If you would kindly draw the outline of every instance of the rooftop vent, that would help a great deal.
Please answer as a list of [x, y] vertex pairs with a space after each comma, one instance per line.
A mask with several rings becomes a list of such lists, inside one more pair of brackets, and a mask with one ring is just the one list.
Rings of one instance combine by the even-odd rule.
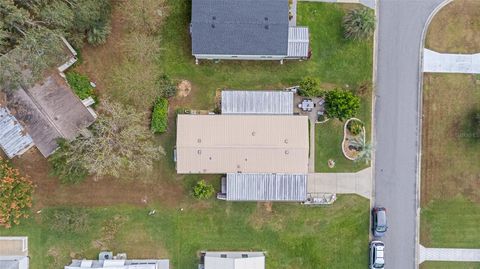
[[211, 28], [215, 28], [215, 25], [213, 24], [211, 24]]
[[265, 25], [265, 29], [269, 30], [267, 29], [269, 29], [269, 25]]

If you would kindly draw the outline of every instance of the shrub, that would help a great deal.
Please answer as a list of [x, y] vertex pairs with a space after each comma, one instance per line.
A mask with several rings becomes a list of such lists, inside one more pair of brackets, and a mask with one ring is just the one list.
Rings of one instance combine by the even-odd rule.
[[300, 87], [299, 91], [299, 95], [307, 97], [316, 97], [322, 95], [322, 91], [319, 85], [320, 83], [318, 79], [313, 77], [307, 77], [303, 78], [299, 85]]
[[87, 40], [89, 44], [96, 46], [106, 43], [108, 37], [111, 31], [111, 27], [109, 23], [110, 22], [99, 22], [90, 29], [87, 32]]
[[363, 124], [360, 122], [356, 120], [352, 120], [348, 123], [347, 127], [351, 134], [355, 136], [356, 136], [362, 133], [363, 129]]
[[73, 90], [80, 99], [83, 100], [91, 96], [95, 99], [96, 99], [94, 92], [94, 88], [92, 87], [90, 83], [90, 79], [86, 76], [73, 71], [71, 72], [67, 72], [66, 74], [66, 78], [69, 84], [72, 88]]
[[159, 98], [155, 104], [154, 107], [152, 115], [151, 125], [151, 129], [153, 133], [163, 133], [167, 130], [168, 124], [168, 100], [164, 98]]
[[170, 77], [166, 75], [161, 75], [158, 80], [157, 83], [161, 93], [164, 98], [169, 98], [175, 96], [177, 91], [177, 88], [174, 82], [175, 81], [172, 81]]
[[57, 208], [53, 209], [45, 214], [46, 221], [49, 223], [49, 227], [53, 230], [57, 232], [72, 233], [72, 232], [77, 233], [85, 232], [89, 226], [89, 215], [86, 209], [79, 208]]
[[354, 9], [350, 11], [345, 15], [343, 19], [344, 35], [346, 39], [357, 40], [364, 40], [369, 38], [373, 35], [375, 27], [375, 16], [372, 10], [368, 8], [361, 8], [359, 9]]
[[360, 106], [360, 98], [349, 91], [334, 89], [336, 90], [329, 91], [325, 93], [325, 110], [328, 117], [333, 118], [337, 118], [343, 121], [344, 119], [353, 117], [357, 113]]
[[87, 177], [88, 173], [87, 169], [84, 167], [78, 159], [69, 159], [69, 154], [71, 150], [70, 145], [65, 139], [59, 139], [57, 143], [58, 143], [59, 147], [54, 154], [50, 156], [48, 160], [51, 165], [52, 169], [51, 174], [58, 177], [62, 183], [77, 183], [83, 181]]
[[20, 175], [19, 171], [9, 166], [4, 160], [0, 158], [0, 226], [4, 226], [5, 228], [9, 228], [13, 225], [16, 225], [20, 223], [20, 219], [29, 217], [29, 210], [32, 204], [33, 183], [28, 179]]
[[215, 191], [213, 185], [206, 183], [205, 180], [201, 180], [194, 186], [193, 191], [193, 196], [198, 199], [207, 199], [211, 198]]

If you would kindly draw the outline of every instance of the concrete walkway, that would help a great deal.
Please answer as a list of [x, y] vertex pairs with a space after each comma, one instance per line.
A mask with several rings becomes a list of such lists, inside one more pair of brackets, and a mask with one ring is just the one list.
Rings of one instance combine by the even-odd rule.
[[310, 133], [309, 137], [310, 141], [309, 144], [310, 148], [309, 159], [309, 167], [308, 169], [309, 173], [315, 173], [315, 130], [316, 124], [314, 120], [313, 122], [311, 117], [309, 117], [310, 119]]
[[324, 193], [347, 194], [357, 194], [370, 200], [372, 196], [372, 168], [367, 168], [356, 173], [312, 173], [308, 175], [307, 188], [307, 193]]
[[311, 2], [317, 2], [336, 3], [354, 3], [361, 4], [365, 6], [370, 8], [375, 9], [376, 1], [374, 0], [300, 0], [298, 1]]
[[420, 263], [427, 261], [447, 261], [470, 262], [480, 262], [480, 249], [465, 249], [443, 248], [426, 248], [420, 245]]
[[453, 73], [476, 74], [480, 74], [480, 53], [476, 54], [444, 54], [433, 51], [428, 49], [424, 49], [424, 65], [423, 72], [442, 73]]

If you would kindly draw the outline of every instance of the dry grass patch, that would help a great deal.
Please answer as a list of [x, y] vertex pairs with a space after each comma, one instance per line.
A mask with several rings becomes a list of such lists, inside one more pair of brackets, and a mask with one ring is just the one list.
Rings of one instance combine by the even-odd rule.
[[477, 123], [477, 113], [480, 113], [480, 85], [476, 84], [476, 79], [473, 75], [450, 74], [426, 74], [425, 79], [425, 84], [423, 100], [424, 106], [422, 153], [422, 206], [435, 199], [449, 199], [461, 194], [472, 200], [480, 202], [480, 167], [478, 163], [480, 156], [480, 134], [475, 127]]
[[434, 18], [429, 28], [427, 35], [426, 47], [439, 52], [460, 53], [480, 53], [480, 1], [476, 0], [455, 0], [440, 11]]

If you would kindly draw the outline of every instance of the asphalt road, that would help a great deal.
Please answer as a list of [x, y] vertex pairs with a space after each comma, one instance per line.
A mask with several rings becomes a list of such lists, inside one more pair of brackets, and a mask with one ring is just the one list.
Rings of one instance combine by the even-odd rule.
[[445, 0], [379, 0], [378, 12], [379, 18], [376, 84], [377, 86], [375, 112], [376, 151], [375, 158], [375, 204], [386, 207], [388, 216], [389, 228], [387, 234], [383, 240], [386, 246], [386, 268], [393, 269], [405, 269], [416, 268], [416, 233], [417, 189], [416, 185], [418, 169], [419, 135], [419, 70], [420, 50], [423, 29], [430, 14]]

